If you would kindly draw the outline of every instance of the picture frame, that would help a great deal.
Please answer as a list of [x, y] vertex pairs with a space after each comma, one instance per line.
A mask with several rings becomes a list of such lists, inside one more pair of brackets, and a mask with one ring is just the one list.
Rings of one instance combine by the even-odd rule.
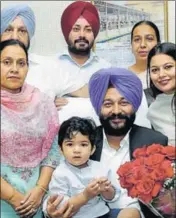
[[131, 51], [131, 32], [133, 25], [141, 20], [149, 20], [153, 22], [158, 26], [160, 33], [162, 42], [168, 41], [168, 1], [164, 0], [150, 1], [115, 1], [95, 0], [91, 0], [91, 3], [95, 5], [98, 10], [100, 18], [100, 31], [98, 36], [96, 40], [96, 44], [94, 49], [99, 56], [109, 61], [113, 66], [124, 67], [128, 67], [134, 62], [134, 58]]

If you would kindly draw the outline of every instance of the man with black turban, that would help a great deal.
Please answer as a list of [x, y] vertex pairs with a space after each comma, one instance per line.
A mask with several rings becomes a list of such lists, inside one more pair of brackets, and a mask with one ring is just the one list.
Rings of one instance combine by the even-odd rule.
[[[90, 78], [89, 85], [89, 89], [90, 99], [95, 110], [101, 122], [101, 126], [97, 128], [97, 137], [96, 150], [92, 157], [92, 159], [102, 162], [104, 164], [113, 171], [112, 180], [118, 181], [116, 172], [122, 164], [132, 159], [132, 154], [135, 149], [141, 147], [155, 143], [158, 144], [167, 145], [168, 141], [167, 137], [156, 131], [143, 127], [135, 125], [134, 122], [136, 113], [141, 103], [142, 95], [142, 84], [139, 78], [133, 73], [126, 69], [120, 68], [109, 68], [107, 69], [103, 69], [97, 72]], [[133, 199], [128, 197], [126, 189], [121, 189], [121, 196], [118, 201], [108, 204], [112, 208], [129, 208], [129, 212], [133, 218], [141, 217], [136, 214], [135, 208], [141, 212], [137, 199]], [[142, 211], [145, 217], [146, 218], [156, 218], [156, 216], [149, 211], [144, 205], [141, 205]], [[123, 209], [119, 214], [119, 216], [123, 214]], [[141, 214], [143, 218], [142, 212]]]

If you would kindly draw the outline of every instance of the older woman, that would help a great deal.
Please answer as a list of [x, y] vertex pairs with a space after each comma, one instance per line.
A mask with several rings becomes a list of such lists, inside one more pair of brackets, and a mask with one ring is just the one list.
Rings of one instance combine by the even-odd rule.
[[18, 41], [14, 40], [8, 40], [0, 43], [1, 61], [1, 144], [1, 217], [5, 218], [16, 217], [33, 217], [40, 218], [42, 215], [40, 208], [41, 203], [44, 196], [47, 191], [48, 184], [50, 181], [53, 170], [58, 165], [59, 159], [59, 155], [57, 146], [57, 142], [55, 139], [59, 126], [57, 112], [53, 101], [48, 97], [37, 89], [25, 83], [24, 83], [28, 68], [28, 56], [26, 46]]
[[169, 140], [169, 144], [174, 145], [176, 140], [175, 135], [175, 102], [176, 80], [176, 73], [175, 75], [176, 69], [176, 45], [172, 43], [162, 43], [154, 47], [150, 52], [148, 56], [148, 65], [147, 63], [148, 70], [148, 74], [150, 78], [150, 85], [152, 92], [153, 96], [155, 100], [149, 108], [148, 115], [149, 120], [150, 118], [151, 123], [155, 130], [159, 131], [167, 136]]

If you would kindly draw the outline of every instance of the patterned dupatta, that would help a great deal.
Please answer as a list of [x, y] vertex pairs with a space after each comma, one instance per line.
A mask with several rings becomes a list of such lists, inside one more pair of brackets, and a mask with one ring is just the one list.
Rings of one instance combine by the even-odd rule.
[[48, 96], [41, 92], [37, 89], [25, 83], [20, 93], [14, 94], [8, 92], [4, 90], [1, 90], [1, 162], [10, 166], [17, 167], [35, 167], [40, 164], [43, 159], [46, 158], [59, 128], [58, 116], [56, 108], [52, 100]]

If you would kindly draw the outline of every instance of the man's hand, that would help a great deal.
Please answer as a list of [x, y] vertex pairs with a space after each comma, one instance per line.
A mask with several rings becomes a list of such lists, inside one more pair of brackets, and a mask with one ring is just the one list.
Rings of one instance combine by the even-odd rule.
[[57, 208], [63, 199], [63, 197], [55, 195], [53, 196], [52, 196], [48, 199], [47, 204], [47, 212], [49, 216], [49, 217], [54, 218], [71, 218], [73, 215], [73, 205], [69, 205], [69, 202], [65, 202], [62, 206], [61, 208], [57, 209]]
[[90, 182], [83, 192], [83, 193], [88, 200], [89, 200], [95, 197], [100, 194], [100, 190], [99, 181], [98, 179], [95, 179], [91, 182]]
[[66, 104], [67, 106], [68, 100], [65, 98], [60, 98], [56, 97], [55, 99], [55, 103], [57, 110], [61, 110]]

